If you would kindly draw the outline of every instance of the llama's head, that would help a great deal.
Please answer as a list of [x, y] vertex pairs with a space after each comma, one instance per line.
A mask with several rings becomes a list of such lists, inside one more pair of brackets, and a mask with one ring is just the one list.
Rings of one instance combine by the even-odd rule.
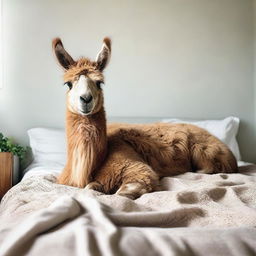
[[86, 58], [81, 58], [76, 61], [69, 55], [63, 46], [60, 38], [55, 38], [52, 43], [54, 53], [59, 63], [64, 70], [64, 82], [69, 88], [67, 95], [67, 102], [68, 108], [71, 112], [83, 115], [89, 115], [97, 113], [101, 109], [103, 105], [103, 97], [102, 86], [104, 82], [104, 77], [102, 73], [108, 62], [110, 58], [111, 50], [111, 42], [109, 38], [105, 38], [103, 41], [103, 45], [101, 50], [98, 54], [95, 61], [92, 61]]

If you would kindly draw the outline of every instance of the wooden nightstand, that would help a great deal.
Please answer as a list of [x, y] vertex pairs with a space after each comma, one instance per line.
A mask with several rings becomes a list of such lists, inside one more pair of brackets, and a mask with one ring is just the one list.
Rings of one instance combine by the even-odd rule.
[[14, 157], [12, 153], [5, 152], [1, 152], [0, 155], [0, 200], [9, 189], [17, 182], [16, 180], [17, 178], [15, 173], [17, 169], [17, 164], [14, 164]]

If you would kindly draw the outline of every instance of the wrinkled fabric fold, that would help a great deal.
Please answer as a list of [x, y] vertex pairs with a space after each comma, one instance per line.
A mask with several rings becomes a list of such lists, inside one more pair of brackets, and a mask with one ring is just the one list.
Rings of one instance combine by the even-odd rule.
[[146, 194], [136, 200], [130, 199], [116, 195], [105, 195], [99, 192], [60, 185], [55, 183], [55, 177], [51, 175], [46, 175], [27, 178], [10, 190], [3, 199], [0, 205], [0, 256], [27, 255], [31, 256], [52, 255], [127, 255], [131, 256], [144, 255], [256, 255], [256, 166], [240, 169], [241, 173], [233, 174], [220, 174], [210, 175], [194, 173], [186, 173], [182, 175], [162, 179], [161, 183], [163, 191], [159, 191]]

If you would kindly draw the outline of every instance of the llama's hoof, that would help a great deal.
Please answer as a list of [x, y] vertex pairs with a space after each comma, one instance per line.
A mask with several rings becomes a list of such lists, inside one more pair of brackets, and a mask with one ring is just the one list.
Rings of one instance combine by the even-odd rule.
[[101, 184], [99, 182], [95, 181], [96, 182], [90, 182], [90, 183], [86, 185], [85, 189], [89, 189], [94, 190], [99, 192], [103, 192], [103, 188]]
[[138, 183], [134, 182], [136, 183], [130, 183], [124, 184], [120, 187], [116, 193], [118, 195], [123, 196], [129, 198], [133, 200], [148, 192], [144, 185], [140, 184], [142, 183]]
[[130, 199], [133, 200], [138, 199], [136, 198], [140, 197], [132, 193], [126, 192], [116, 192], [116, 195], [122, 196]]

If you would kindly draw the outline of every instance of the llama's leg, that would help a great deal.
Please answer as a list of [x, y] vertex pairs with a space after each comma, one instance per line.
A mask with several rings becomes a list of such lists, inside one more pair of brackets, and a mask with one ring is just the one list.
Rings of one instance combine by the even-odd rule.
[[120, 187], [117, 191], [116, 194], [127, 197], [131, 199], [135, 199], [146, 193], [151, 192], [157, 188], [159, 181], [159, 176], [153, 171], [151, 167], [146, 164], [142, 162], [136, 162], [123, 171], [123, 176], [122, 183]]
[[73, 182], [72, 184], [71, 176], [71, 172], [69, 167], [65, 167], [61, 174], [57, 177], [57, 183], [59, 184], [71, 186], [74, 186]]
[[85, 189], [90, 189], [101, 192], [104, 192], [102, 184], [101, 184], [97, 181], [93, 181], [86, 185]]
[[96, 178], [97, 180], [89, 183], [84, 189], [92, 189], [104, 193], [111, 194], [116, 191], [116, 194], [130, 198], [135, 199], [139, 197], [145, 193], [151, 192], [157, 188], [159, 181], [159, 177], [152, 169], [152, 168], [143, 162], [139, 161], [136, 161], [129, 164], [128, 165], [126, 161], [123, 165], [119, 165], [119, 168], [115, 169], [115, 173], [107, 173], [108, 168], [102, 168], [100, 174]]
[[89, 188], [100, 191], [107, 194], [111, 194], [115, 193], [119, 195], [126, 196], [130, 198], [136, 198], [147, 192], [151, 192], [157, 187], [159, 179], [158, 175], [154, 172], [152, 168], [144, 162], [138, 153], [128, 144], [119, 138], [114, 137], [113, 139], [110, 138], [108, 142], [108, 156], [103, 164], [96, 172], [93, 178], [93, 182], [88, 184], [87, 188]]
[[192, 159], [193, 167], [200, 173], [210, 174], [217, 173], [227, 173], [236, 172], [237, 170], [237, 163], [235, 158], [229, 149], [223, 144], [217, 141], [216, 143], [213, 143], [209, 145], [201, 143], [195, 144], [193, 146], [191, 150]]
[[135, 182], [131, 183], [125, 183], [121, 185], [121, 186], [116, 193], [118, 195], [127, 197], [131, 199], [135, 199], [148, 192], [151, 192], [152, 190], [147, 191], [145, 188], [145, 185], [138, 182]]

